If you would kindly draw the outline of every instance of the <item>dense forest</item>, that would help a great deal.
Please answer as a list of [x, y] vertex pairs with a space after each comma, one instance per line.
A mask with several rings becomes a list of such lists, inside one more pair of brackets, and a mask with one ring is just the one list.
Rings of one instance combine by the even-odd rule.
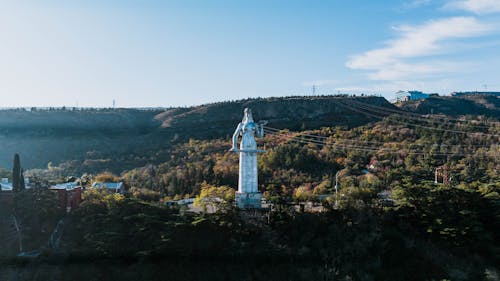
[[[500, 220], [500, 127], [497, 104], [487, 99], [448, 98], [438, 101], [449, 105], [434, 109], [431, 116], [412, 101], [397, 107], [378, 97], [330, 97], [258, 99], [168, 110], [154, 115], [153, 125], [143, 133], [148, 136], [163, 136], [164, 146], [151, 137], [151, 145], [139, 138], [137, 152], [152, 153], [121, 159], [128, 165], [119, 170], [119, 162], [107, 162], [92, 168], [84, 163], [92, 158], [63, 161], [46, 169], [30, 169], [25, 174], [47, 181], [60, 181], [68, 176], [88, 173], [86, 177], [125, 182], [126, 195], [108, 193], [98, 189], [87, 189], [81, 206], [68, 214], [54, 207], [54, 194], [42, 187], [16, 193], [12, 205], [2, 205], [0, 209], [4, 218], [13, 213], [27, 227], [23, 233], [24, 249], [42, 251], [41, 262], [25, 272], [25, 280], [64, 279], [65, 275], [57, 271], [53, 275], [33, 274], [47, 263], [67, 263], [69, 270], [78, 271], [73, 265], [88, 267], [88, 274], [103, 270], [85, 262], [98, 260], [109, 266], [108, 278], [134, 280], [136, 271], [122, 269], [131, 264], [134, 269], [140, 264], [160, 272], [168, 271], [172, 280], [215, 280], [234, 279], [241, 274], [254, 274], [248, 280], [417, 280], [497, 280], [499, 276], [500, 252], [499, 238]], [[266, 135], [257, 144], [267, 151], [259, 156], [259, 188], [273, 208], [246, 213], [232, 206], [238, 179], [238, 157], [230, 150], [229, 136], [241, 117], [242, 107], [253, 107], [256, 120], [267, 119]], [[17, 239], [1, 239], [0, 252], [11, 263], [22, 262], [12, 258], [18, 250]], [[193, 196], [202, 211], [194, 214], [185, 207], [164, 203]], [[46, 243], [63, 220], [64, 232], [56, 248]], [[455, 105], [469, 102], [489, 108], [479, 114], [458, 111], [470, 109]], [[189, 267], [197, 263], [200, 275], [177, 270]], [[264, 269], [265, 273], [249, 272], [247, 266]], [[155, 281], [159, 275], [150, 273], [142, 278]], [[1, 232], [6, 238], [10, 230], [4, 222]], [[224, 264], [225, 269], [211, 270], [212, 264]], [[216, 212], [205, 212], [207, 205], [215, 205]], [[86, 281], [89, 276], [83, 271], [79, 278]], [[114, 151], [117, 158], [122, 157], [119, 151]]]

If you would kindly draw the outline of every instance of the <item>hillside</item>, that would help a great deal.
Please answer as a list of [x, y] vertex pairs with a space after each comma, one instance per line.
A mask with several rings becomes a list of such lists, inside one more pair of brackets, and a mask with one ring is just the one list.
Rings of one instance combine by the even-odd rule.
[[196, 137], [209, 138], [229, 136], [241, 120], [244, 108], [249, 107], [253, 110], [254, 120], [267, 120], [271, 126], [278, 128], [286, 128], [294, 130], [313, 129], [324, 127], [344, 126], [349, 128], [359, 126], [367, 123], [376, 120], [348, 109], [338, 102], [352, 99], [379, 106], [394, 108], [387, 100], [381, 97], [314, 96], [316, 97], [293, 97], [249, 99], [240, 101], [217, 103], [198, 106], [190, 108], [168, 110], [156, 116], [156, 119], [161, 121], [163, 130], [169, 132], [174, 132], [183, 138]]
[[59, 109], [49, 110], [35, 110], [14, 109], [0, 111], [0, 166], [10, 168], [14, 153], [20, 153], [24, 168], [39, 168], [46, 167], [49, 162], [55, 165], [68, 160], [74, 160], [109, 159], [113, 155], [117, 156], [143, 152], [145, 148], [142, 144], [154, 146], [159, 144], [150, 135], [160, 124], [153, 117], [160, 112], [131, 109], [96, 109], [74, 110]]
[[[155, 164], [163, 162], [170, 157], [170, 146], [193, 139], [229, 139], [236, 125], [241, 121], [243, 109], [247, 107], [252, 108], [255, 120], [267, 120], [272, 128], [286, 128], [297, 131], [339, 126], [347, 129], [360, 126], [380, 120], [345, 106], [345, 104], [357, 101], [390, 109], [397, 108], [382, 97], [351, 97], [345, 96], [317, 96], [266, 98], [260, 98], [208, 104], [198, 106], [160, 110], [118, 109], [91, 109], [75, 110], [65, 109], [43, 110], [0, 110], [0, 167], [10, 169], [14, 153], [20, 153], [24, 169], [46, 168], [49, 162], [53, 167], [63, 164], [63, 169], [69, 173], [97, 172], [107, 170], [118, 173], [151, 163]], [[431, 111], [455, 116], [464, 114], [483, 115], [500, 118], [498, 97], [478, 96], [472, 98], [438, 97], [416, 102], [408, 102], [401, 105], [404, 109], [421, 113], [427, 113]]]
[[500, 119], [500, 98], [492, 95], [467, 95], [458, 97], [448, 96], [431, 97], [423, 100], [409, 101], [400, 103], [399, 106], [403, 109], [423, 114], [439, 113], [452, 116], [471, 115], [482, 115], [493, 118]]
[[0, 127], [3, 133], [24, 132], [28, 131], [32, 134], [52, 134], [59, 133], [63, 134], [79, 132], [90, 133], [97, 132], [110, 133], [127, 132], [131, 131], [138, 132], [146, 132], [158, 125], [152, 117], [159, 111], [155, 110], [115, 109], [93, 109], [71, 110], [64, 109], [44, 110], [35, 110], [13, 109], [11, 110], [0, 110]]
[[[338, 105], [338, 101], [347, 97], [324, 96], [326, 97], [296, 97], [253, 99], [210, 104], [185, 108], [173, 108], [165, 111], [129, 109], [96, 109], [74, 110], [63, 109], [51, 110], [0, 110], [0, 167], [10, 168], [13, 154], [20, 152], [24, 168], [45, 168], [50, 161], [54, 166], [71, 160], [69, 169], [76, 173], [109, 170], [119, 173], [122, 171], [149, 163], [163, 161], [167, 156], [167, 150], [170, 144], [185, 141], [191, 138], [201, 139], [210, 138], [224, 138], [230, 135], [242, 117], [243, 108], [248, 107], [253, 109], [256, 120], [267, 119], [272, 126], [295, 129], [313, 129], [325, 126], [338, 126], [355, 127], [373, 121], [368, 117], [349, 111]], [[393, 106], [384, 99], [377, 97], [359, 97], [372, 103], [384, 106]]]
[[[52, 130], [28, 118], [26, 112], [20, 115], [28, 120], [24, 140], [32, 146], [44, 138], [37, 148], [43, 157], [61, 153], [61, 144], [68, 143], [68, 149], [85, 151], [89, 142], [97, 148], [83, 154], [81, 159], [43, 170], [28, 170], [25, 175], [30, 176], [38, 172], [42, 179], [52, 180], [66, 175], [110, 169], [121, 174], [116, 177], [108, 174], [94, 175], [93, 180], [119, 178], [127, 189], [125, 196], [89, 187], [84, 193], [84, 203], [65, 216], [53, 208], [57, 199], [50, 190], [35, 188], [19, 192], [14, 205], [0, 205], [0, 215], [11, 217], [12, 210], [22, 214], [26, 249], [37, 249], [46, 244], [52, 230], [65, 218], [59, 249], [44, 249], [44, 256], [66, 261], [127, 260], [127, 267], [132, 260], [195, 262], [197, 267], [200, 261], [221, 262], [235, 261], [246, 266], [249, 259], [274, 265], [276, 261], [293, 261], [299, 264], [330, 265], [343, 275], [358, 274], [353, 280], [365, 280], [367, 276], [378, 276], [377, 280], [455, 280], [455, 276], [460, 280], [487, 280], [478, 277], [489, 271], [497, 273], [499, 242], [500, 164], [498, 160], [500, 129], [497, 122], [485, 122], [479, 129], [473, 121], [441, 122], [402, 115], [381, 119], [379, 111], [368, 112], [367, 104], [392, 107], [385, 99], [374, 97], [305, 97], [248, 100], [174, 109], [163, 112], [137, 113], [137, 118], [121, 127], [122, 117], [104, 118], [95, 113], [81, 124], [116, 121], [112, 124], [96, 124], [97, 129], [79, 135], [66, 136], [63, 129]], [[258, 145], [267, 151], [258, 156], [258, 189], [273, 206], [259, 219], [250, 217], [259, 212], [241, 212], [233, 206], [239, 171], [238, 154], [230, 151], [229, 137], [241, 116], [241, 110], [248, 106], [255, 110], [255, 119], [267, 119], [273, 128], [290, 128], [294, 130], [275, 130], [268, 128]], [[191, 214], [188, 208], [175, 206], [171, 200], [196, 197], [197, 204], [215, 204], [218, 211], [213, 214]], [[0, 259], [12, 257], [18, 252], [17, 241], [4, 239], [0, 246]], [[84, 130], [71, 121], [57, 120], [69, 132]], [[12, 232], [11, 223], [0, 224], [0, 236], [5, 237]], [[21, 139], [22, 129], [9, 135], [13, 141]], [[37, 127], [47, 135], [35, 137]], [[308, 279], [325, 279], [307, 274]], [[89, 177], [84, 177], [84, 183], [91, 184]], [[364, 103], [357, 107], [355, 99]]]

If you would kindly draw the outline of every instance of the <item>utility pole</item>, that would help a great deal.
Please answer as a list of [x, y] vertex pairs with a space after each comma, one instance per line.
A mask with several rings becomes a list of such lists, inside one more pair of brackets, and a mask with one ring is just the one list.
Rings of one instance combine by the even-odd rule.
[[317, 88], [315, 84], [313, 84], [312, 89], [312, 93], [314, 97], [316, 94], [316, 92]]
[[12, 216], [14, 224], [15, 227], [18, 235], [19, 245], [19, 252], [22, 253], [23, 251], [22, 235], [20, 226], [15, 216]]
[[435, 167], [435, 179], [434, 183], [437, 184], [438, 184], [438, 171], [440, 168], [441, 167], [437, 167], [436, 169]]
[[338, 207], [338, 181], [339, 171], [337, 171], [335, 175], [335, 207]]

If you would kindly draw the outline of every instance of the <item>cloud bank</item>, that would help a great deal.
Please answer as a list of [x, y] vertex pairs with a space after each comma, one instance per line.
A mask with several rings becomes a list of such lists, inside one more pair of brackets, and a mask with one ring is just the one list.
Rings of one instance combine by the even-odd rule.
[[453, 17], [437, 20], [432, 20], [420, 25], [411, 26], [407, 25], [395, 27], [395, 30], [399, 33], [399, 37], [386, 42], [384, 47], [367, 51], [367, 52], [353, 56], [347, 61], [346, 66], [352, 69], [369, 71], [368, 76], [370, 80], [398, 80], [408, 78], [422, 78], [433, 74], [445, 72], [452, 72], [461, 67], [460, 63], [438, 60], [431, 57], [449, 52], [449, 47], [446, 43], [452, 42], [455, 40], [475, 37], [487, 34], [493, 30], [493, 27], [479, 21], [473, 17]]
[[449, 2], [445, 6], [445, 8], [452, 9], [458, 9], [468, 11], [477, 14], [487, 14], [500, 12], [500, 0], [454, 0]]

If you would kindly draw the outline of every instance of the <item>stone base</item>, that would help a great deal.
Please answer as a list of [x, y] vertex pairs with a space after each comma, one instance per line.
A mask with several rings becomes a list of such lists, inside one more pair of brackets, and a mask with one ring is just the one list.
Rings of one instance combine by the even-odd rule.
[[242, 193], [236, 192], [235, 197], [237, 207], [244, 209], [259, 209], [263, 206], [261, 206], [262, 193], [258, 192], [254, 193]]

